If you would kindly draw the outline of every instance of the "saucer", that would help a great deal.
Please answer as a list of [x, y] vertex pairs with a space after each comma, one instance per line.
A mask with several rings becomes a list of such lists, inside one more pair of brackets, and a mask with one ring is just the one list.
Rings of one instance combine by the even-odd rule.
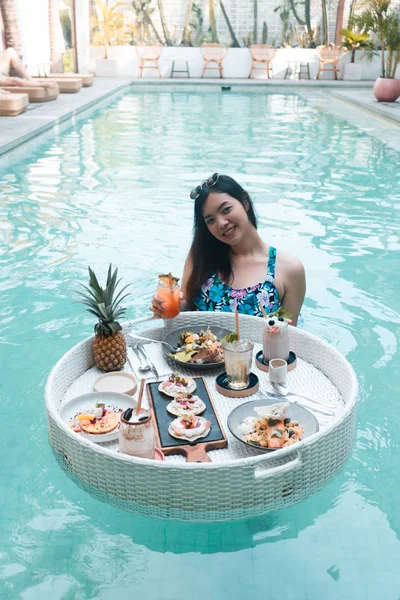
[[[263, 356], [263, 352], [261, 349], [256, 355], [256, 367], [265, 372], [269, 372], [269, 364], [268, 362], [264, 362]], [[288, 371], [289, 371], [295, 368], [297, 363], [297, 358], [295, 353], [291, 351], [290, 350], [289, 357], [289, 358], [287, 362], [288, 364]]]
[[218, 392], [225, 396], [237, 398], [250, 396], [258, 391], [259, 387], [259, 380], [256, 374], [250, 373], [249, 383], [248, 387], [240, 390], [235, 390], [231, 389], [228, 385], [228, 380], [226, 372], [224, 372], [217, 376], [216, 381], [216, 388]]
[[117, 392], [132, 396], [135, 392], [137, 387], [136, 379], [130, 374], [126, 372], [116, 371], [110, 372], [101, 376], [96, 380], [93, 388], [94, 392]]

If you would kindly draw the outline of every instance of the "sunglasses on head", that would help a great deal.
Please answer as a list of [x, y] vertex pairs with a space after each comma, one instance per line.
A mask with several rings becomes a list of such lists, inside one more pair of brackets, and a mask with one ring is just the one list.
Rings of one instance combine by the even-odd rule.
[[205, 186], [209, 188], [210, 188], [216, 184], [219, 179], [220, 175], [220, 173], [215, 173], [210, 176], [210, 177], [194, 188], [192, 190], [190, 193], [190, 198], [194, 200], [195, 200], [199, 197], [203, 190], [204, 185]]

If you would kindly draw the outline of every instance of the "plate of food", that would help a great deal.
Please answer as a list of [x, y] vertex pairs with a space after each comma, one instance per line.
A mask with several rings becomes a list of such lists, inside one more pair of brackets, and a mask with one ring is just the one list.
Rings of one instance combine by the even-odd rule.
[[198, 415], [205, 411], [206, 406], [199, 396], [191, 394], [186, 394], [182, 393], [177, 396], [168, 404], [166, 408], [169, 413], [176, 416], [193, 416]]
[[303, 406], [285, 401], [277, 403], [276, 399], [263, 398], [242, 404], [234, 409], [228, 417], [227, 423], [231, 433], [239, 440], [250, 447], [263, 451], [272, 451], [283, 448], [301, 441], [315, 433], [319, 430], [319, 425], [315, 416]]
[[191, 327], [185, 330], [181, 329], [175, 330], [166, 335], [163, 340], [176, 349], [175, 353], [170, 352], [167, 346], [163, 344], [162, 347], [165, 357], [186, 368], [197, 369], [215, 369], [224, 365], [224, 359], [221, 341], [224, 337], [232, 335], [231, 331], [227, 329], [218, 327], [206, 328], [208, 327]]
[[196, 382], [191, 378], [178, 375], [172, 375], [160, 383], [158, 387], [159, 391], [168, 396], [174, 398], [181, 394], [191, 394], [195, 391], [196, 387]]
[[77, 397], [69, 401], [61, 407], [59, 414], [62, 420], [77, 434], [96, 443], [111, 441], [117, 439], [121, 412], [128, 408], [132, 408], [136, 406], [136, 400], [122, 393], [110, 392], [93, 392]]
[[211, 422], [204, 418], [203, 417], [186, 415], [175, 419], [169, 426], [168, 431], [170, 435], [181, 440], [192, 442], [205, 437], [209, 434], [211, 426]]

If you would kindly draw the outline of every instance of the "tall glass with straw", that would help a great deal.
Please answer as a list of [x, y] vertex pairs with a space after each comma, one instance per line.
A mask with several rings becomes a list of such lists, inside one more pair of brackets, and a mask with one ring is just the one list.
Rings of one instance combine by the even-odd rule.
[[241, 339], [240, 332], [238, 311], [235, 315], [236, 331], [236, 335], [230, 336], [223, 341], [225, 368], [229, 387], [234, 390], [241, 390], [246, 389], [249, 385], [252, 361], [253, 347], [253, 342], [247, 339]]

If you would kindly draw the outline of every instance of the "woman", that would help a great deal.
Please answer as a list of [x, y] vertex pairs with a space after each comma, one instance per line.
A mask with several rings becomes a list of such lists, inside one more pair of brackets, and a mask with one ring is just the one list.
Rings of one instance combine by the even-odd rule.
[[[264, 306], [267, 313], [275, 312], [281, 306], [292, 314], [292, 324], [296, 325], [305, 294], [306, 286], [304, 268], [299, 260], [266, 244], [260, 237], [257, 231], [257, 222], [252, 202], [249, 195], [235, 180], [228, 176], [215, 173], [204, 182], [193, 189], [190, 195], [195, 202], [194, 235], [192, 245], [185, 263], [181, 289], [183, 296], [180, 310], [217, 310], [262, 316], [258, 302]], [[162, 317], [163, 306], [155, 294], [150, 308], [157, 317]]]
[[[57, 86], [57, 82], [55, 81], [39, 79], [32, 79], [25, 69], [16, 51], [12, 48], [9, 48], [2, 52], [0, 50], [0, 86], [40, 87], [53, 88]], [[19, 77], [10, 77], [9, 75], [11, 66], [16, 73], [18, 73]]]

